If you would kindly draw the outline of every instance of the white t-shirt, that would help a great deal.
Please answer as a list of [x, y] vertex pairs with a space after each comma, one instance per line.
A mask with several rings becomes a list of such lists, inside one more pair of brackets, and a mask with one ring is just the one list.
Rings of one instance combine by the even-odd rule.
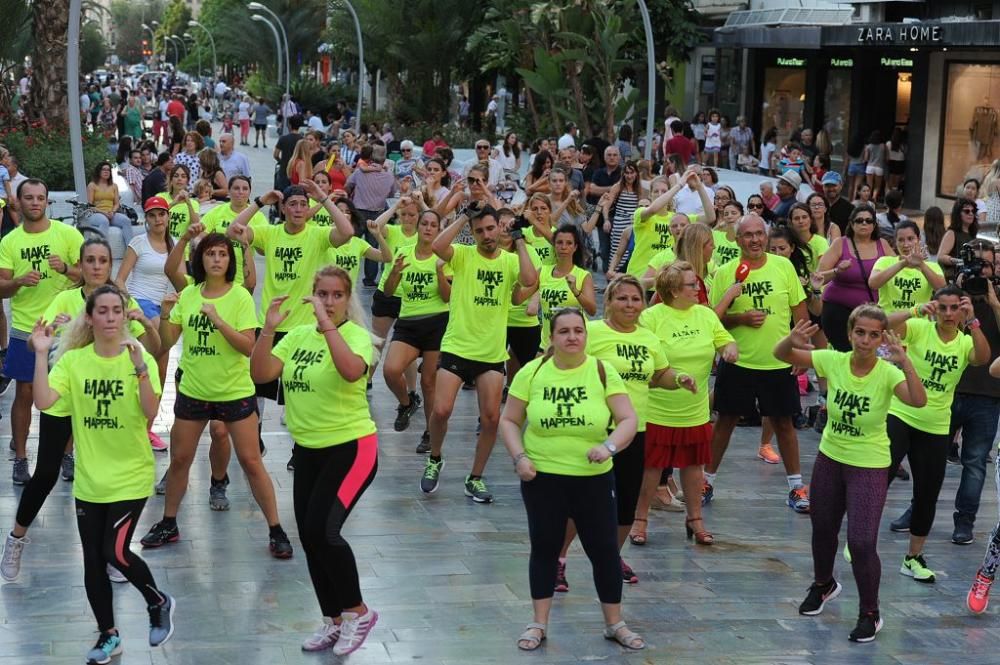
[[169, 122], [169, 117], [167, 111], [168, 103], [166, 99], [161, 99], [158, 106], [159, 111], [160, 115], [160, 120], [164, 122]]
[[[686, 183], [683, 188], [678, 192], [674, 199], [675, 209], [676, 213], [692, 214], [704, 212], [699, 192], [692, 190]], [[714, 191], [706, 186], [706, 190], [710, 203], [714, 204]]]
[[720, 123], [711, 123], [711, 122], [706, 125], [706, 131], [705, 148], [721, 148], [722, 142], [721, 135], [722, 129]]
[[239, 103], [238, 110], [238, 120], [241, 121], [250, 119], [250, 104], [245, 101]]
[[167, 253], [160, 254], [149, 243], [147, 234], [143, 233], [134, 237], [128, 245], [137, 254], [137, 261], [129, 275], [126, 288], [130, 295], [137, 299], [148, 300], [158, 304], [162, 302], [164, 296], [172, 290], [172, 286], [164, 271], [164, 267], [167, 257]]
[[322, 121], [320, 117], [316, 115], [312, 115], [314, 116], [310, 117], [307, 124], [310, 129], [322, 132], [325, 131], [325, 128]]
[[513, 150], [509, 156], [504, 154], [503, 145], [500, 144], [496, 146], [497, 153], [496, 161], [506, 170], [515, 170], [517, 158], [514, 155]]
[[776, 149], [776, 143], [771, 142], [761, 144], [760, 159], [760, 168], [770, 170], [771, 166], [771, 158]]

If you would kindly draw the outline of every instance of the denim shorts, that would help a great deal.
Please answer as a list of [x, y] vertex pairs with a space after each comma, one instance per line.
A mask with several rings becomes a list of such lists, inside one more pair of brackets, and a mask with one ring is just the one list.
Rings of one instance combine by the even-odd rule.
[[145, 299], [137, 298], [136, 301], [139, 305], [145, 316], [150, 319], [160, 316], [161, 310], [161, 305], [153, 301]]
[[10, 379], [23, 383], [33, 383], [35, 363], [35, 353], [28, 349], [26, 340], [11, 336], [3, 367], [3, 375]]

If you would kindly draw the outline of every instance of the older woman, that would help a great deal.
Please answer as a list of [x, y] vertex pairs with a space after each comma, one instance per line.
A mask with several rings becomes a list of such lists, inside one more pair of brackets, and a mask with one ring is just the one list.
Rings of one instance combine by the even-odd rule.
[[[536, 650], [546, 638], [559, 556], [568, 519], [573, 519], [594, 571], [594, 578], [606, 625], [603, 636], [633, 650], [646, 647], [644, 640], [628, 628], [621, 616], [622, 578], [618, 548], [612, 456], [627, 447], [636, 433], [637, 419], [623, 381], [612, 366], [586, 353], [587, 321], [578, 309], [566, 308], [550, 319], [551, 352], [527, 364], [514, 379], [500, 423], [503, 441], [515, 465], [528, 518], [531, 547], [529, 574], [534, 618], [516, 642], [522, 650]], [[606, 427], [613, 418], [616, 428], [609, 434]]]
[[197, 131], [187, 131], [183, 137], [182, 148], [181, 152], [177, 153], [174, 158], [175, 165], [182, 165], [187, 167], [190, 175], [189, 180], [189, 191], [193, 189], [193, 184], [201, 178], [201, 167], [198, 154], [205, 146], [203, 137]]

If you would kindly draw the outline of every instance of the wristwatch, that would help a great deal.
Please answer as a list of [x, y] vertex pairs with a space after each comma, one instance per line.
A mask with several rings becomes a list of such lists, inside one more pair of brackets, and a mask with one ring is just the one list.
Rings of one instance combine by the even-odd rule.
[[602, 445], [609, 451], [612, 456], [617, 453], [617, 448], [610, 440], [606, 440]]
[[981, 323], [978, 318], [974, 318], [966, 322], [965, 326], [967, 331], [975, 330], [981, 328]]
[[254, 198], [254, 203], [259, 209], [263, 209], [265, 206], [260, 196], [258, 196]]

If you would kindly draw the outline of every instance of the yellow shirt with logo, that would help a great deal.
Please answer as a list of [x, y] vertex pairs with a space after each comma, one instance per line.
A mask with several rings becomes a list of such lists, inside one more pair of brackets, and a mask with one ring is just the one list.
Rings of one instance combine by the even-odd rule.
[[[902, 269], [890, 278], [878, 291], [878, 303], [887, 313], [908, 310], [919, 304], [927, 303], [932, 297], [934, 290], [927, 278], [919, 268], [907, 267]], [[878, 259], [873, 266], [873, 270], [884, 271], [903, 259], [893, 256], [883, 256]], [[934, 273], [943, 276], [943, 270], [937, 262], [928, 261], [927, 265]]]
[[[209, 211], [200, 219], [205, 228], [205, 233], [217, 232], [225, 235], [228, 228], [239, 213], [233, 211], [231, 204], [222, 204]], [[234, 282], [238, 285], [244, 285], [245, 252], [242, 245], [238, 240], [230, 239], [236, 258], [236, 269]], [[255, 232], [262, 227], [269, 226], [267, 219], [259, 210], [251, 218], [248, 224]]]
[[50, 266], [48, 260], [49, 256], [57, 256], [69, 266], [79, 263], [83, 237], [76, 228], [57, 221], [50, 221], [48, 230], [36, 233], [28, 233], [23, 225], [17, 227], [0, 240], [0, 269], [10, 270], [12, 279], [37, 270], [41, 275], [38, 285], [31, 287], [20, 287], [11, 298], [12, 329], [29, 333], [57, 294], [74, 286], [73, 282]]
[[327, 251], [330, 247], [330, 229], [316, 226], [305, 226], [300, 232], [293, 234], [287, 232], [284, 225], [270, 225], [254, 229], [253, 248], [262, 252], [265, 258], [265, 275], [260, 320], [263, 324], [263, 316], [272, 299], [280, 295], [289, 295], [282, 308], [290, 309], [290, 315], [276, 330], [287, 331], [315, 320], [313, 305], [301, 302], [304, 297], [311, 295], [315, 273], [323, 266]]
[[653, 257], [667, 249], [674, 249], [674, 239], [669, 230], [669, 224], [675, 213], [669, 211], [655, 214], [643, 219], [642, 214], [647, 208], [637, 208], [633, 215], [633, 231], [634, 245], [629, 262], [627, 273], [639, 278], [644, 275]]
[[[403, 247], [396, 256], [402, 256], [405, 267], [401, 273], [399, 282], [393, 294], [401, 298], [400, 318], [425, 317], [449, 311], [449, 303], [444, 301], [441, 295], [437, 267], [439, 259], [433, 252], [428, 258], [420, 259], [415, 257], [416, 245]], [[446, 277], [451, 270], [445, 264], [444, 270]]]
[[[167, 232], [175, 238], [180, 238], [186, 231], [191, 222], [190, 215], [187, 204], [183, 202], [175, 204], [172, 196], [167, 192], [162, 192], [156, 195], [161, 197], [170, 205]], [[195, 213], [200, 213], [200, 202], [195, 198], [190, 198], [191, 207]]]
[[613, 366], [623, 381], [638, 418], [637, 432], [646, 431], [647, 413], [647, 405], [650, 392], [650, 380], [656, 372], [667, 369], [669, 365], [661, 347], [660, 340], [648, 329], [640, 327], [628, 333], [615, 330], [604, 320], [588, 321], [586, 350], [588, 354], [600, 359], [607, 365]]

